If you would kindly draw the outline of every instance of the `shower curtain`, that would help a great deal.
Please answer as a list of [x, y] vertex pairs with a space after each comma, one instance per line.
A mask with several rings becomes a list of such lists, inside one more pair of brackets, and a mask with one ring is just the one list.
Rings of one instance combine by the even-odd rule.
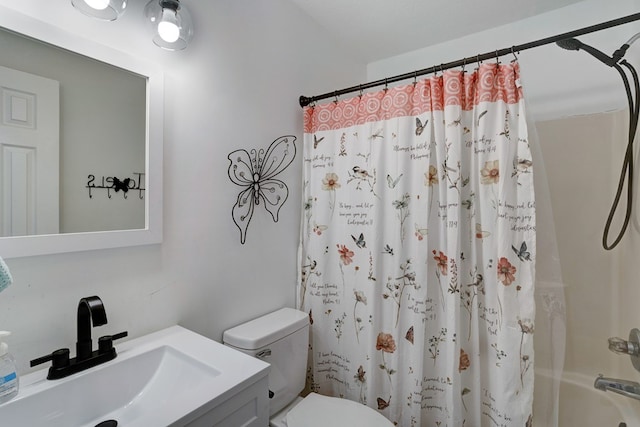
[[531, 155], [517, 61], [510, 64], [484, 63], [475, 72], [451, 71], [402, 86], [304, 108], [303, 175], [303, 203], [296, 305], [310, 315], [311, 331], [309, 380], [312, 391], [351, 399], [372, 407], [400, 426], [528, 426], [532, 425], [535, 240], [535, 206]]

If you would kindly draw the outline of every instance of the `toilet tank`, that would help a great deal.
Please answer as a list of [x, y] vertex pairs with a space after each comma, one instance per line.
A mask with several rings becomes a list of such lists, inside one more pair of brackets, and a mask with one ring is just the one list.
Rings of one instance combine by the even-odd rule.
[[251, 355], [271, 364], [269, 376], [270, 406], [270, 416], [279, 411], [294, 400], [304, 388], [305, 384], [308, 353], [309, 329], [309, 318], [306, 313], [290, 308], [283, 308], [225, 331], [223, 335], [223, 343], [242, 352]]

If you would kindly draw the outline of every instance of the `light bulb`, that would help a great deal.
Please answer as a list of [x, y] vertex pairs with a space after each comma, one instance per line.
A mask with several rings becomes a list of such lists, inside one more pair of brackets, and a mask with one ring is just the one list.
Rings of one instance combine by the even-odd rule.
[[162, 39], [168, 43], [174, 43], [179, 39], [180, 35], [180, 29], [177, 21], [176, 12], [170, 9], [166, 8], [162, 12], [162, 18], [158, 24], [158, 33]]
[[109, 4], [109, 0], [84, 0], [87, 5], [94, 9], [99, 10], [103, 10], [107, 8]]

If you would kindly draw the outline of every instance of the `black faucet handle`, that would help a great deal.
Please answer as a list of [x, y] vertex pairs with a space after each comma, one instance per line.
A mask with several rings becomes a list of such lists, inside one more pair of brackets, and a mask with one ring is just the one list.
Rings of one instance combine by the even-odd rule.
[[70, 350], [67, 348], [63, 348], [54, 351], [50, 354], [30, 361], [30, 366], [33, 367], [47, 362], [52, 360], [52, 368], [60, 368], [65, 367], [69, 365], [69, 360]]
[[109, 335], [103, 336], [98, 339], [98, 347], [99, 353], [105, 353], [111, 351], [113, 348], [113, 341], [128, 336], [128, 331], [124, 331], [113, 335]]
[[118, 333], [111, 336], [112, 340], [115, 340], [124, 338], [128, 336], [128, 332], [127, 331], [123, 331], [123, 332]]

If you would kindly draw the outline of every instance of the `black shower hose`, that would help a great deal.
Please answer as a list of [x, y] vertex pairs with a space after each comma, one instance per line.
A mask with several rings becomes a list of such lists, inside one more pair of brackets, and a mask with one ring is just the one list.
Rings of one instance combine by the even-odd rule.
[[[631, 218], [633, 198], [633, 178], [634, 172], [633, 151], [633, 143], [635, 138], [640, 112], [640, 102], [637, 101], [640, 94], [640, 84], [637, 73], [634, 67], [625, 60], [623, 60], [618, 64], [612, 65], [619, 73], [623, 81], [627, 95], [630, 119], [629, 126], [627, 146], [621, 171], [616, 194], [607, 219], [603, 233], [602, 244], [605, 250], [610, 250], [616, 247], [625, 233]], [[626, 209], [623, 224], [617, 236], [611, 245], [608, 244], [610, 228], [618, 206], [625, 183], [625, 176], [627, 180], [627, 188]], [[634, 95], [632, 92], [627, 75], [620, 64], [626, 67], [631, 73], [634, 83]]]

